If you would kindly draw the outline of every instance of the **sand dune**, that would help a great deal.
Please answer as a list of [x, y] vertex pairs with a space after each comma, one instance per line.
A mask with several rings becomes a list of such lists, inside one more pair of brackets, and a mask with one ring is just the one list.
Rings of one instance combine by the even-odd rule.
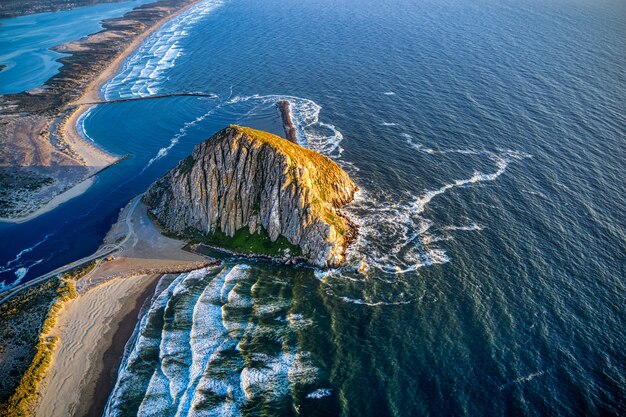
[[152, 275], [143, 275], [127, 278], [117, 278], [92, 288], [88, 292], [65, 304], [58, 317], [56, 326], [49, 333], [59, 337], [59, 344], [54, 356], [54, 361], [44, 381], [45, 387], [41, 392], [41, 398], [35, 411], [35, 416], [48, 417], [64, 417], [74, 415], [85, 415], [90, 405], [83, 396], [93, 394], [98, 375], [103, 371], [103, 359], [105, 351], [110, 347], [115, 328], [135, 307], [138, 303], [142, 303], [145, 290], [159, 277]]

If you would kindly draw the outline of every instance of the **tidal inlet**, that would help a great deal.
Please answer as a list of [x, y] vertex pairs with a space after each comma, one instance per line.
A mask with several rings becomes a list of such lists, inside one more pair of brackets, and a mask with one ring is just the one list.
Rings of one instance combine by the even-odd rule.
[[3, 0], [0, 5], [0, 416], [70, 417], [303, 416], [626, 416], [626, 221], [626, 77], [626, 7], [622, 1], [444, 0], [314, 0]]

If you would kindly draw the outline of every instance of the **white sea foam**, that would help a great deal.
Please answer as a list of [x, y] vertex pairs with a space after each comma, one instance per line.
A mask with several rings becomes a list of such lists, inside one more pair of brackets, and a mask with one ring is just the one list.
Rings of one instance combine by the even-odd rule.
[[313, 399], [319, 399], [325, 397], [330, 396], [332, 392], [332, 390], [327, 388], [320, 388], [308, 394], [307, 394], [306, 398]]
[[544, 375], [545, 373], [551, 369], [550, 367], [550, 369], [537, 371], [538, 372], [531, 373], [527, 375], [518, 377], [513, 380], [501, 385], [498, 389], [500, 391], [512, 385], [520, 384], [531, 381], [537, 377]]
[[[147, 333], [137, 332], [137, 336], [133, 346], [124, 357], [119, 368], [116, 384], [108, 400], [104, 415], [108, 417], [114, 417], [121, 416], [126, 397], [135, 391], [136, 375], [132, 369], [135, 364], [141, 362], [141, 353], [150, 349], [158, 348], [160, 340]], [[138, 329], [145, 329], [147, 324], [148, 319], [158, 314], [157, 312], [164, 308], [173, 290], [184, 278], [186, 274], [181, 274], [166, 288], [155, 298], [147, 312], [142, 318], [138, 325]], [[157, 368], [151, 377], [150, 386], [154, 385], [161, 368]]]
[[114, 97], [122, 98], [153, 95], [160, 92], [160, 88], [166, 78], [167, 72], [174, 67], [178, 59], [186, 53], [180, 41], [189, 35], [188, 28], [196, 24], [223, 4], [222, 0], [206, 0], [199, 3], [168, 22], [160, 29], [154, 33], [125, 61], [120, 72], [103, 86], [104, 97], [109, 100]]
[[463, 226], [447, 226], [443, 227], [443, 230], [454, 231], [480, 231], [484, 229], [484, 226], [474, 223], [469, 225]]
[[[373, 196], [364, 191], [358, 194], [354, 203], [347, 208], [348, 213], [359, 226], [360, 233], [356, 243], [349, 253], [352, 263], [358, 263], [365, 256], [367, 264], [379, 271], [390, 274], [400, 274], [414, 271], [422, 267], [446, 263], [451, 261], [444, 248], [433, 246], [433, 244], [450, 238], [445, 236], [436, 236], [431, 233], [432, 222], [424, 214], [430, 202], [435, 198], [452, 190], [494, 181], [504, 173], [512, 161], [530, 157], [528, 154], [509, 150], [490, 151], [466, 149], [431, 149], [414, 142], [408, 133], [405, 137], [409, 145], [420, 152], [431, 155], [448, 154], [475, 155], [485, 157], [495, 165], [496, 170], [488, 173], [476, 171], [468, 178], [454, 180], [438, 188], [424, 191], [421, 195], [400, 200], [381, 194]], [[464, 226], [448, 226], [440, 229], [446, 231], [480, 231], [485, 227], [475, 224]]]
[[139, 175], [141, 175], [147, 169], [155, 162], [159, 160], [168, 155], [169, 151], [177, 145], [181, 139], [185, 137], [190, 129], [210, 116], [216, 112], [222, 106], [218, 105], [208, 111], [204, 114], [191, 121], [186, 123], [180, 128], [178, 133], [171, 138], [169, 143], [167, 146], [160, 148], [156, 155], [150, 159], [146, 165], [142, 170]]
[[226, 104], [235, 105], [242, 102], [251, 103], [255, 106], [272, 105], [276, 105], [279, 101], [286, 100], [290, 103], [291, 119], [296, 130], [298, 143], [303, 146], [307, 147], [328, 156], [336, 157], [340, 156], [343, 151], [340, 144], [343, 139], [342, 133], [332, 124], [322, 122], [318, 119], [322, 106], [309, 99], [285, 95], [254, 95], [252, 96], [236, 96], [227, 101]]
[[255, 363], [255, 367], [245, 367], [241, 373], [241, 386], [248, 401], [254, 400], [261, 396], [265, 399], [279, 398], [290, 394], [290, 384], [288, 378], [288, 371], [294, 359], [293, 353], [282, 352], [279, 356], [272, 356], [262, 353], [255, 353], [253, 359]]
[[226, 303], [229, 299], [229, 294], [238, 281], [246, 278], [248, 274], [249, 266], [244, 264], [240, 265], [236, 265], [226, 274], [224, 284], [221, 290], [220, 297], [222, 303]]
[[[129, 348], [121, 366], [117, 383], [106, 409], [105, 416], [121, 416], [124, 399], [138, 394], [135, 390], [142, 389], [143, 399], [139, 407], [138, 416], [158, 415], [187, 416], [193, 415], [240, 416], [246, 401], [268, 401], [290, 397], [295, 387], [306, 387], [320, 383], [320, 371], [309, 352], [298, 350], [292, 334], [314, 324], [302, 313], [290, 312], [276, 325], [263, 324], [262, 317], [266, 312], [287, 309], [291, 303], [289, 298], [263, 296], [251, 298], [256, 308], [241, 311], [241, 297], [251, 292], [253, 281], [250, 277], [250, 266], [240, 265], [218, 272], [206, 269], [180, 275], [155, 298], [148, 312], [141, 320], [138, 329], [149, 327], [151, 331], [137, 331], [133, 345]], [[152, 369], [144, 392], [141, 386], [143, 359], [139, 353], [158, 348], [160, 365]], [[251, 340], [274, 340], [282, 345], [281, 353], [249, 351]], [[165, 318], [160, 337], [148, 323], [157, 324]], [[186, 316], [191, 316], [191, 327], [185, 324]], [[236, 347], [243, 339], [245, 343], [237, 353]], [[239, 359], [233, 359], [233, 355], [239, 355]], [[244, 363], [242, 355], [249, 359]]]
[[28, 260], [30, 259], [22, 260], [23, 256], [31, 252], [40, 245], [47, 241], [54, 233], [52, 233], [45, 236], [42, 240], [27, 248], [23, 249], [11, 260], [4, 265], [0, 267], [0, 273], [8, 272], [12, 271], [16, 278], [16, 279], [8, 284], [4, 281], [0, 282], [0, 292], [3, 292], [20, 284], [31, 268], [54, 257], [54, 252], [50, 253], [47, 257], [36, 260]]

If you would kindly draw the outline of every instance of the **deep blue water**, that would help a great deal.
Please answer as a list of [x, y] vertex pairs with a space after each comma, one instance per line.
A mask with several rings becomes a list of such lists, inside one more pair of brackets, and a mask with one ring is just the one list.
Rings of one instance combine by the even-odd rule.
[[207, 1], [152, 36], [103, 92], [108, 97], [187, 91], [216, 92], [220, 99], [182, 98], [125, 103], [94, 108], [83, 121], [87, 136], [111, 152], [133, 156], [102, 174], [89, 192], [24, 225], [0, 225], [0, 262], [4, 284], [32, 278], [95, 250], [121, 207], [211, 134], [232, 122], [281, 133], [281, 122], [274, 104], [284, 95], [293, 103], [301, 143], [332, 156], [352, 174], [363, 192], [348, 211], [360, 225], [360, 236], [350, 256], [353, 265], [364, 258], [371, 267], [365, 276], [355, 275], [350, 268], [327, 272], [229, 260], [223, 269], [181, 275], [161, 296], [141, 326], [143, 338], [132, 344], [108, 411], [112, 415], [213, 409], [213, 414], [282, 415], [617, 415], [625, 413], [626, 360], [623, 312], [626, 268], [625, 196], [626, 80], [626, 5], [616, 2], [458, 0], [448, 1], [275, 1], [233, 0], [217, 6]]

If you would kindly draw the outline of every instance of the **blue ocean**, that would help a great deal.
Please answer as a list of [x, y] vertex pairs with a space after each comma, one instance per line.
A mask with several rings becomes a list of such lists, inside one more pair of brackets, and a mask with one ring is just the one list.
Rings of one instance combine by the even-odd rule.
[[[290, 100], [299, 143], [334, 158], [356, 181], [361, 190], [347, 211], [360, 228], [346, 267], [327, 271], [229, 257], [222, 267], [200, 270], [163, 280], [129, 344], [106, 410], [106, 416], [155, 415], [340, 416], [577, 416], [626, 415], [626, 330], [624, 316], [626, 280], [626, 6], [622, 1], [532, 0], [310, 0], [205, 0], [166, 24], [129, 57], [120, 71], [101, 91], [109, 99], [193, 91], [215, 93], [218, 97], [178, 97], [103, 105], [92, 108], [79, 124], [86, 138], [116, 155], [131, 154], [124, 162], [102, 172], [88, 192], [25, 224], [0, 224], [0, 281], [5, 289], [94, 252], [123, 206], [218, 130], [232, 122], [283, 134], [277, 101]], [[353, 272], [362, 259], [370, 267], [363, 276]]]

